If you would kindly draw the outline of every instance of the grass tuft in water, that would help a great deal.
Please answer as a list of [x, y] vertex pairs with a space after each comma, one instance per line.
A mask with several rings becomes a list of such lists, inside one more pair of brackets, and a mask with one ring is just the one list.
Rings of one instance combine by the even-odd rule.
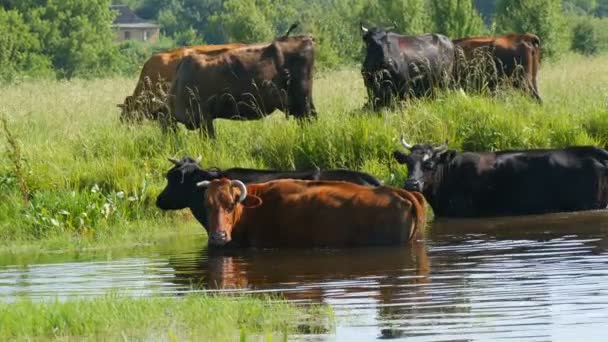
[[290, 335], [306, 330], [310, 333], [327, 333], [333, 329], [333, 313], [329, 307], [313, 305], [309, 307], [294, 306], [272, 297], [255, 298], [251, 297], [213, 296], [198, 294], [185, 295], [179, 298], [159, 297], [128, 297], [115, 294], [109, 294], [98, 298], [69, 299], [65, 301], [54, 300], [43, 302], [20, 299], [13, 303], [0, 303], [0, 340], [27, 338], [47, 338], [74, 339], [87, 338], [107, 340], [120, 339], [216, 341], [221, 340], [235, 340], [244, 337], [262, 336], [284, 340]]

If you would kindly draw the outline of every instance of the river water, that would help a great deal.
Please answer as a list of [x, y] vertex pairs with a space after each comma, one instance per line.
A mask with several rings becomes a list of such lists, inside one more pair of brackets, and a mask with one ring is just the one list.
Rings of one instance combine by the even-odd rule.
[[301, 336], [316, 340], [360, 341], [406, 337], [408, 341], [472, 340], [607, 341], [608, 334], [608, 212], [594, 212], [477, 220], [439, 220], [431, 224], [423, 236], [409, 247], [367, 248], [344, 250], [308, 250], [208, 251], [202, 238], [187, 239], [187, 243], [177, 241], [165, 246], [145, 247], [116, 254], [76, 254], [39, 257], [34, 260], [4, 259], [0, 265], [0, 300], [13, 301], [21, 296], [41, 299], [99, 295], [114, 289], [136, 296], [155, 294], [177, 296], [190, 292], [281, 293], [287, 300], [299, 303], [324, 303], [333, 307], [337, 317], [337, 328], [330, 335]]

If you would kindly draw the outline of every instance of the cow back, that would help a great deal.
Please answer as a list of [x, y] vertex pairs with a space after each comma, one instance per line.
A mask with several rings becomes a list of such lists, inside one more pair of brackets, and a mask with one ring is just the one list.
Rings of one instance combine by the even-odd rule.
[[279, 247], [284, 246], [301, 247], [324, 246], [337, 247], [402, 244], [410, 240], [416, 230], [425, 223], [425, 209], [419, 198], [406, 191], [387, 187], [372, 188], [355, 184], [343, 182], [287, 180], [279, 180], [261, 184], [251, 184], [247, 187], [249, 193], [261, 198], [263, 203], [260, 207], [243, 210], [241, 217], [233, 232], [233, 239], [246, 241], [246, 245], [262, 247]]

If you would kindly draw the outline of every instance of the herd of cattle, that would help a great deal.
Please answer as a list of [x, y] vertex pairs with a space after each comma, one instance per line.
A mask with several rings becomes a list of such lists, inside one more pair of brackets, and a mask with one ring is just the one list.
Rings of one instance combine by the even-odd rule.
[[427, 200], [436, 217], [480, 217], [537, 214], [556, 212], [603, 209], [608, 205], [608, 151], [597, 147], [585, 146], [557, 149], [474, 153], [449, 150], [447, 145], [435, 146], [428, 144], [409, 145], [402, 137], [402, 145], [411, 153], [393, 152], [393, 156], [399, 163], [407, 165], [408, 176], [403, 189], [386, 186], [369, 174], [348, 170], [279, 171], [236, 168], [224, 170], [218, 169], [202, 169], [199, 165], [200, 159], [185, 158], [181, 160], [169, 159], [174, 165], [167, 173], [167, 186], [158, 196], [156, 206], [164, 210], [175, 210], [188, 208], [207, 231], [210, 245], [222, 246], [289, 247], [309, 247], [314, 246], [339, 247], [398, 244], [407, 242], [425, 225]]
[[[167, 186], [157, 198], [156, 206], [164, 210], [189, 209], [207, 231], [210, 245], [227, 246], [284, 247], [322, 246], [337, 247], [407, 243], [425, 224], [427, 201], [436, 217], [480, 217], [537, 214], [607, 208], [608, 202], [608, 151], [597, 147], [583, 146], [558, 149], [509, 151], [476, 153], [451, 151], [447, 145], [409, 144], [402, 136], [401, 143], [410, 153], [392, 152], [396, 161], [407, 166], [408, 176], [403, 189], [386, 186], [372, 175], [350, 170], [277, 171], [236, 168], [226, 170], [200, 168], [200, 159], [169, 159], [174, 165], [167, 173]], [[180, 122], [190, 129], [200, 128], [213, 137], [213, 118], [257, 119], [277, 109], [301, 119], [313, 118], [317, 115], [312, 96], [312, 78], [314, 58], [314, 39], [309, 35], [289, 36], [294, 24], [285, 35], [265, 44], [236, 44], [183, 48], [155, 55], [146, 63], [134, 94], [124, 101], [122, 119], [130, 119], [135, 111], [172, 125]], [[498, 37], [480, 37], [451, 40], [442, 35], [403, 36], [377, 28], [360, 26], [367, 51], [361, 72], [373, 109], [388, 105], [397, 98], [433, 96], [435, 90], [455, 86], [483, 85], [493, 90], [505, 79], [540, 102], [536, 79], [540, 58], [540, 39], [534, 34], [514, 34]], [[161, 82], [150, 82], [151, 78], [170, 82], [168, 90]]]
[[[211, 137], [215, 136], [213, 122], [215, 118], [242, 120], [258, 119], [278, 109], [299, 119], [311, 119], [317, 116], [312, 96], [314, 60], [315, 56], [314, 40], [311, 35], [290, 36], [291, 31], [297, 27], [294, 23], [285, 34], [268, 43], [248, 44], [237, 43], [218, 45], [184, 47], [155, 54], [144, 64], [135, 92], [120, 105], [122, 121], [145, 117], [161, 120], [163, 127], [175, 127], [179, 121], [189, 129], [199, 129]], [[442, 34], [428, 34], [417, 36], [404, 36], [378, 28], [367, 28], [361, 24], [362, 36], [366, 49], [362, 73], [371, 106], [376, 109], [405, 98], [433, 96], [437, 90], [455, 87], [471, 90], [485, 88], [493, 92], [501, 82], [508, 81], [511, 85], [528, 93], [540, 102], [536, 79], [540, 58], [540, 40], [536, 35], [528, 33], [493, 37], [474, 37], [451, 40]]]

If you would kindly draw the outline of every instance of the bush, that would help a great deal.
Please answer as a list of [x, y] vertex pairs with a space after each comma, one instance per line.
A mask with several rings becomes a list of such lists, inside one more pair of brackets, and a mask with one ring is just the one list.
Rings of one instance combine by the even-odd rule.
[[51, 63], [48, 57], [41, 54], [41, 45], [38, 36], [33, 33], [24, 21], [21, 13], [15, 10], [7, 11], [0, 7], [0, 48], [0, 66], [0, 78], [7, 80], [11, 80], [20, 75], [41, 76], [51, 74]]
[[484, 24], [479, 12], [475, 9], [471, 0], [431, 0], [430, 3], [434, 32], [440, 33], [452, 38], [466, 37], [481, 34], [484, 30]]
[[535, 33], [541, 40], [543, 55], [554, 56], [568, 47], [562, 46], [561, 39], [562, 41], [565, 26], [563, 20], [563, 13], [561, 0], [500, 0], [497, 4], [495, 20], [496, 30], [500, 33], [509, 33], [514, 32], [519, 33], [528, 32]]
[[571, 44], [572, 50], [585, 55], [592, 55], [598, 53], [598, 45], [597, 38], [595, 34], [594, 26], [588, 22], [581, 22], [574, 27], [573, 30], [572, 42]]

